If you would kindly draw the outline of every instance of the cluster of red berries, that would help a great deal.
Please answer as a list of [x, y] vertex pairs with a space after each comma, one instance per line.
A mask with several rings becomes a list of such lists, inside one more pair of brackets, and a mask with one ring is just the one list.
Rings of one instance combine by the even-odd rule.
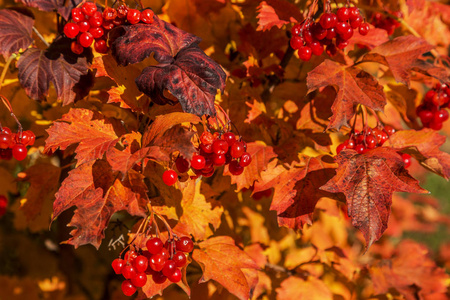
[[[340, 144], [336, 149], [338, 155], [342, 150], [347, 149], [351, 149], [355, 150], [359, 154], [363, 154], [372, 149], [382, 146], [396, 130], [391, 126], [385, 125], [383, 129], [377, 127], [375, 128], [366, 127], [360, 132], [356, 131], [350, 134], [350, 138]], [[401, 153], [406, 169], [411, 165], [411, 156], [406, 153]]]
[[[202, 176], [209, 177], [213, 175], [216, 167], [228, 165], [230, 173], [234, 175], [241, 175], [245, 167], [251, 163], [252, 159], [251, 155], [245, 151], [248, 149], [246, 144], [242, 139], [231, 132], [226, 132], [222, 134], [216, 132], [213, 134], [205, 130], [200, 137], [200, 144], [198, 148], [198, 153], [194, 154], [190, 162], [184, 158], [180, 156], [176, 159], [175, 163], [177, 170], [181, 173], [185, 173], [191, 168], [197, 176]], [[163, 175], [163, 180], [166, 185], [172, 185], [178, 180], [177, 173], [173, 170], [166, 170]]]
[[77, 38], [71, 45], [71, 50], [76, 54], [81, 54], [85, 48], [90, 47], [94, 42], [94, 49], [99, 53], [107, 53], [109, 49], [107, 42], [107, 33], [116, 26], [124, 25], [127, 21], [130, 24], [135, 24], [141, 21], [148, 24], [153, 23], [154, 12], [150, 9], [146, 9], [142, 11], [135, 9], [128, 8], [125, 4], [120, 5], [117, 9], [108, 7], [101, 11], [94, 2], [85, 2], [80, 6], [71, 10], [72, 22], [67, 23], [64, 27], [64, 33], [67, 37], [72, 39]]
[[[392, 35], [394, 33], [395, 29], [399, 27], [400, 26], [400, 22], [396, 19], [393, 18], [389, 16], [386, 17], [385, 15], [379, 12], [377, 12], [372, 15], [371, 24], [373, 24], [376, 28], [380, 28], [386, 30], [388, 34], [388, 35]], [[397, 11], [390, 13], [394, 16], [398, 18], [403, 18], [403, 14], [399, 11]]]
[[313, 54], [319, 56], [323, 53], [326, 46], [326, 53], [330, 56], [336, 55], [337, 49], [344, 49], [348, 44], [349, 39], [353, 36], [354, 30], [358, 29], [361, 35], [367, 35], [370, 29], [369, 25], [365, 22], [357, 7], [341, 7], [335, 13], [329, 12], [323, 13], [319, 20], [315, 22], [309, 19], [299, 24], [294, 25], [291, 30], [292, 36], [290, 44], [293, 49], [298, 50], [298, 57], [304, 61], [308, 61]]
[[428, 91], [425, 95], [422, 104], [417, 107], [416, 112], [420, 119], [424, 127], [430, 128], [434, 130], [440, 130], [443, 126], [443, 122], [449, 119], [449, 113], [445, 108], [449, 107], [450, 99], [450, 89], [448, 85], [444, 84], [437, 84], [434, 88]]
[[192, 252], [194, 245], [192, 241], [189, 237], [185, 236], [175, 240], [168, 241], [164, 244], [159, 237], [150, 238], [146, 243], [147, 250], [130, 250], [126, 252], [124, 259], [118, 258], [112, 262], [112, 267], [116, 274], [122, 274], [125, 279], [121, 286], [124, 295], [129, 296], [133, 295], [138, 287], [143, 287], [147, 282], [147, 276], [150, 275], [155, 283], [160, 284], [164, 283], [167, 279], [175, 283], [180, 281], [182, 276], [180, 268], [184, 267], [187, 261], [186, 254]]
[[0, 195], [0, 217], [1, 217], [6, 213], [7, 203], [8, 205], [8, 200], [4, 195]]
[[14, 133], [7, 127], [0, 127], [0, 159], [9, 160], [13, 157], [17, 160], [20, 161], [27, 157], [27, 150], [26, 146], [32, 146], [35, 141], [35, 136], [33, 132], [29, 130], [21, 132]]

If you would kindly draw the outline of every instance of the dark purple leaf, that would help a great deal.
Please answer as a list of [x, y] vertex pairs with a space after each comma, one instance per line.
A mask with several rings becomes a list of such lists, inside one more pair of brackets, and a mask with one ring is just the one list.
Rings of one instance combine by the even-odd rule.
[[72, 8], [73, 8], [83, 1], [80, 0], [16, 0], [16, 2], [20, 2], [26, 6], [33, 7], [46, 12], [57, 11], [65, 20], [69, 19]]
[[19, 12], [7, 9], [2, 9], [0, 12], [0, 52], [5, 58], [9, 57], [12, 53], [16, 53], [21, 49], [26, 49], [33, 42], [32, 33], [32, 28], [34, 23], [33, 19], [20, 13]]

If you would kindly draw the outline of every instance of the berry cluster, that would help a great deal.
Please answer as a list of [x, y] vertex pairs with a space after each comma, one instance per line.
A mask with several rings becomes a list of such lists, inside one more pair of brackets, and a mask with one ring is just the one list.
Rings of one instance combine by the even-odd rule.
[[124, 259], [118, 258], [112, 262], [112, 267], [116, 274], [121, 274], [125, 279], [121, 286], [124, 295], [129, 296], [133, 295], [138, 287], [143, 287], [147, 282], [147, 275], [151, 275], [154, 282], [158, 284], [163, 284], [167, 279], [175, 283], [180, 281], [182, 276], [180, 268], [184, 267], [187, 261], [186, 254], [191, 252], [195, 246], [189, 237], [185, 236], [175, 240], [169, 240], [164, 244], [159, 237], [150, 238], [146, 243], [147, 250], [130, 250], [126, 252]]
[[416, 113], [419, 117], [424, 127], [430, 128], [434, 130], [440, 130], [443, 126], [443, 122], [449, 119], [449, 114], [445, 108], [449, 107], [450, 99], [450, 89], [448, 85], [444, 84], [437, 84], [434, 88], [430, 90], [426, 93], [422, 104], [417, 107]]
[[[393, 18], [389, 16], [385, 17], [385, 15], [379, 12], [377, 12], [372, 15], [371, 24], [373, 24], [376, 28], [380, 28], [383, 29], [387, 31], [388, 35], [392, 35], [394, 33], [395, 29], [399, 27], [400, 26], [400, 22], [396, 19]], [[399, 11], [395, 11], [391, 14], [397, 18], [403, 18], [403, 14]]]
[[35, 136], [33, 132], [29, 130], [21, 132], [14, 133], [7, 127], [0, 127], [0, 159], [9, 160], [13, 157], [17, 160], [20, 161], [27, 157], [27, 150], [26, 146], [32, 146], [35, 141]]
[[[234, 175], [241, 175], [245, 167], [251, 163], [252, 159], [250, 154], [246, 152], [247, 146], [240, 136], [239, 139], [233, 132], [226, 132], [222, 134], [218, 132], [213, 134], [205, 130], [200, 137], [200, 144], [198, 148], [198, 153], [194, 154], [190, 162], [182, 157], [178, 157], [175, 163], [177, 170], [181, 173], [185, 173], [191, 168], [197, 176], [202, 176], [209, 177], [213, 175], [216, 167], [228, 165], [230, 173]], [[166, 170], [163, 175], [163, 180], [166, 185], [172, 185], [178, 180], [177, 173], [173, 170]]]
[[4, 195], [0, 195], [0, 217], [1, 217], [6, 213], [7, 203], [8, 205], [8, 200]]
[[126, 23], [135, 24], [141, 21], [148, 24], [153, 23], [154, 12], [150, 9], [146, 9], [142, 11], [135, 9], [128, 8], [125, 4], [120, 5], [117, 9], [108, 7], [101, 11], [94, 2], [84, 2], [81, 7], [73, 8], [71, 12], [72, 22], [67, 23], [64, 27], [64, 33], [68, 38], [75, 39], [71, 45], [71, 50], [76, 54], [81, 54], [85, 48], [90, 47], [94, 42], [94, 49], [99, 53], [107, 53], [109, 49], [107, 42], [107, 33], [115, 27]]
[[344, 49], [348, 44], [349, 39], [353, 36], [354, 30], [358, 29], [361, 35], [367, 35], [370, 29], [369, 25], [365, 22], [357, 7], [341, 7], [335, 13], [329, 12], [323, 13], [319, 20], [315, 22], [310, 19], [306, 20], [302, 23], [294, 25], [291, 30], [292, 36], [290, 44], [293, 49], [298, 50], [298, 57], [304, 61], [308, 61], [313, 54], [319, 56], [323, 53], [326, 46], [326, 53], [330, 56], [336, 55], [337, 49]]

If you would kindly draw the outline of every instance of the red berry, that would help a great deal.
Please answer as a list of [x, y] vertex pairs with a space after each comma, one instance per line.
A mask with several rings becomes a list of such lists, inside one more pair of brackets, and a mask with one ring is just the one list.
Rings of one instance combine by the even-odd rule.
[[107, 53], [109, 49], [105, 40], [103, 39], [99, 39], [94, 42], [94, 48], [98, 53], [102, 53], [103, 54]]
[[336, 152], [338, 155], [341, 151], [346, 149], [347, 147], [348, 146], [344, 143], [346, 142], [339, 144], [336, 149]]
[[389, 136], [395, 133], [396, 132], [395, 128], [394, 128], [391, 126], [390, 125], [386, 125], [385, 127], [384, 125], [384, 129], [385, 131]]
[[403, 153], [402, 156], [403, 161], [405, 165], [405, 168], [408, 168], [411, 164], [411, 156], [409, 154], [405, 153]]
[[153, 269], [155, 271], [161, 271], [163, 268], [165, 264], [166, 260], [161, 254], [154, 254], [150, 259], [149, 264], [152, 270]]
[[167, 260], [165, 264], [163, 270], [162, 268], [162, 273], [167, 277], [169, 277], [177, 268], [176, 263], [171, 260]]
[[237, 141], [231, 146], [230, 153], [233, 158], [240, 158], [245, 151], [244, 146], [244, 145], [241, 141]]
[[181, 173], [185, 173], [189, 170], [190, 166], [189, 162], [185, 159], [183, 157], [179, 156], [176, 160], [175, 163], [177, 170]]
[[205, 145], [212, 145], [212, 144], [215, 140], [215, 139], [214, 135], [210, 132], [209, 131], [205, 131], [201, 134], [200, 138], [200, 142]]
[[131, 278], [131, 283], [136, 287], [142, 287], [146, 284], [147, 280], [147, 276], [146, 274], [142, 272], [143, 273], [137, 273], [135, 277]]
[[360, 17], [360, 12], [358, 8], [356, 7], [352, 7], [350, 8], [349, 9], [349, 17], [350, 21], [354, 21], [355, 20], [359, 17]]
[[77, 23], [80, 32], [86, 32], [90, 29], [90, 25], [88, 21], [84, 20], [85, 21], [81, 21]]
[[427, 110], [423, 110], [419, 112], [418, 115], [421, 120], [421, 121], [424, 125], [427, 124], [433, 120], [434, 116], [434, 115], [431, 111]]
[[154, 12], [150, 9], [146, 9], [142, 11], [140, 15], [140, 20], [145, 23], [149, 24], [153, 23], [154, 19]]
[[311, 26], [310, 30], [313, 35], [315, 39], [320, 40], [324, 39], [327, 35], [327, 30], [323, 28], [320, 24], [321, 23], [313, 23]]
[[162, 179], [163, 177], [163, 181], [166, 185], [171, 186], [177, 182], [178, 178], [177, 173], [173, 170], [166, 170], [163, 174]]
[[87, 32], [83, 32], [83, 33], [79, 35], [77, 40], [79, 44], [85, 48], [89, 47], [91, 46], [94, 39], [92, 35], [91, 34]]
[[340, 37], [339, 37], [337, 38], [336, 39], [336, 46], [337, 48], [342, 50], [343, 49], [348, 46], [349, 43], [348, 40], [345, 40]]
[[80, 22], [85, 20], [85, 16], [81, 9], [82, 8], [73, 8], [71, 12], [72, 20], [76, 22]]
[[22, 133], [22, 141], [25, 146], [32, 146], [35, 142], [35, 135], [32, 131], [28, 130], [27, 130]]
[[[332, 28], [327, 29], [327, 34], [326, 38], [327, 40], [331, 40], [336, 37], [336, 31], [334, 27]], [[322, 42], [323, 44], [323, 41]]]
[[334, 27], [337, 21], [337, 18], [335, 14], [331, 13], [325, 13], [321, 16], [320, 21], [320, 23], [323, 28], [326, 29]]
[[152, 237], [154, 238], [149, 239], [146, 243], [147, 250], [152, 254], [156, 254], [160, 252], [164, 246], [160, 238], [156, 237]]
[[368, 23], [362, 23], [359, 27], [359, 33], [364, 36], [367, 35], [370, 30], [370, 27]]
[[338, 9], [336, 14], [339, 21], [344, 22], [348, 20], [350, 15], [350, 12], [348, 8], [346, 7], [342, 7]]
[[108, 31], [109, 30], [113, 29], [115, 25], [113, 22], [114, 21], [105, 21], [102, 23], [102, 27], [106, 30]]
[[126, 279], [130, 279], [136, 276], [137, 273], [135, 269], [132, 265], [125, 265], [122, 270], [122, 274]]
[[306, 28], [302, 33], [302, 37], [306, 43], [310, 43], [314, 40], [313, 37], [312, 33], [309, 28]]
[[449, 117], [449, 113], [445, 109], [441, 109], [435, 113], [433, 118], [434, 122], [438, 123], [441, 122], [441, 123], [447, 121]]
[[100, 27], [102, 25], [103, 21], [103, 17], [101, 12], [97, 11], [96, 11], [93, 16], [89, 18], [89, 23], [91, 27]]
[[124, 282], [123, 280], [121, 287], [122, 291], [125, 296], [129, 296], [133, 295], [136, 291], [136, 287], [134, 286], [130, 280], [125, 280]]
[[177, 267], [183, 267], [185, 266], [187, 261], [186, 256], [183, 252], [179, 251], [175, 253], [172, 259], [174, 263], [175, 263]]
[[300, 59], [304, 61], [308, 61], [310, 59], [312, 55], [312, 51], [310, 47], [307, 46], [303, 46], [298, 49], [298, 55]]
[[84, 47], [80, 45], [77, 41], [73, 41], [71, 44], [71, 51], [76, 54], [79, 55], [84, 51]]
[[348, 23], [344, 22], [338, 22], [335, 27], [336, 33], [341, 34], [343, 34], [347, 32], [350, 27], [350, 25]]
[[[220, 166], [224, 165], [226, 161], [226, 157], [225, 154], [213, 154], [213, 164], [216, 166]], [[207, 170], [206, 174], [209, 174], [211, 170], [209, 170], [211, 169]], [[214, 169], [212, 166], [212, 171], [214, 171]]]
[[357, 153], [362, 154], [364, 153], [366, 149], [364, 145], [360, 144], [355, 146], [355, 151], [356, 149]]
[[299, 36], [301, 35], [302, 25], [303, 24], [296, 24], [291, 28], [291, 32], [293, 36]]
[[372, 135], [367, 135], [365, 139], [366, 145], [367, 148], [369, 149], [373, 149], [377, 147], [377, 139]]
[[359, 28], [362, 23], [363, 23], [363, 18], [360, 16], [358, 16], [358, 17], [350, 22], [351, 27], [354, 29], [355, 29]]
[[132, 263], [134, 260], [138, 255], [138, 253], [137, 252], [133, 250], [130, 250], [126, 252], [125, 257], [125, 261], [130, 262], [128, 263]]
[[294, 50], [298, 50], [302, 45], [303, 47], [304, 42], [302, 38], [303, 37], [297, 36], [292, 36], [290, 40], [290, 45]]
[[374, 128], [373, 131], [373, 133], [377, 140], [378, 144], [378, 146], [382, 146], [384, 143], [388, 138], [388, 137], [387, 133], [382, 130], [378, 129], [379, 128]]
[[231, 147], [236, 141], [236, 137], [234, 133], [230, 132], [226, 132], [225, 134], [224, 132], [223, 138], [228, 144]]
[[234, 160], [230, 162], [229, 166], [229, 170], [231, 174], [236, 176], [242, 174], [243, 170], [244, 172], [244, 167], [241, 166], [237, 160]]
[[213, 151], [216, 154], [225, 154], [228, 150], [229, 146], [228, 144], [225, 140], [219, 139], [217, 140], [215, 140], [212, 145]]
[[250, 154], [246, 152], [244, 152], [240, 158], [239, 163], [240, 166], [245, 167], [249, 165], [251, 163], [252, 159]]
[[11, 138], [10, 134], [2, 133], [0, 133], [0, 149], [6, 149], [8, 148], [11, 141]]
[[122, 270], [125, 264], [125, 261], [123, 259], [117, 258], [112, 263], [112, 267], [114, 270], [116, 275], [117, 274], [121, 274], [122, 272]]
[[130, 24], [137, 24], [140, 20], [140, 15], [141, 15], [139, 10], [135, 9], [129, 9], [127, 15], [127, 19]]
[[169, 253], [167, 249], [163, 247], [159, 253], [158, 254], [162, 255], [165, 260], [168, 260], [169, 258]]
[[343, 33], [339, 33], [339, 34], [342, 39], [347, 41], [348, 40], [353, 36], [353, 28], [350, 26], [348, 26]]
[[103, 12], [102, 15], [104, 20], [110, 21], [114, 20], [117, 16], [118, 15], [116, 9], [107, 7]]
[[197, 154], [194, 154], [191, 161], [191, 167], [194, 169], [200, 170], [204, 168], [205, 166], [206, 160], [205, 162], [205, 157], [202, 156]]
[[142, 273], [143, 272], [147, 269], [148, 265], [148, 260], [145, 256], [141, 255], [140, 255], [133, 261], [133, 265], [135, 269], [138, 273]]
[[97, 7], [95, 3], [91, 2], [85, 2], [81, 7], [82, 12], [86, 15], [91, 17], [92, 16], [93, 16], [96, 11], [97, 13]]
[[121, 5], [117, 8], [118, 17], [123, 19], [127, 17], [128, 11], [129, 10], [127, 6], [123, 4]]
[[311, 48], [312, 54], [319, 56], [323, 53], [324, 49], [323, 45], [319, 42], [318, 41], [314, 41], [311, 43], [307, 45]]
[[165, 282], [167, 278], [167, 277], [160, 272], [157, 272], [152, 275], [152, 277], [153, 281], [157, 284], [161, 284]]
[[12, 149], [12, 153], [14, 158], [19, 161], [24, 160], [27, 156], [27, 151], [26, 147], [22, 144], [16, 144]]
[[[92, 36], [93, 38], [97, 39], [101, 38], [104, 34], [104, 32], [103, 28], [99, 27], [91, 27], [88, 31]], [[105, 44], [106, 46], [106, 41]]]
[[180, 281], [182, 276], [181, 271], [179, 269], [175, 269], [173, 273], [169, 276], [168, 277], [168, 278], [170, 281], [175, 283]]
[[193, 242], [192, 241], [189, 237], [185, 236], [183, 236], [177, 241], [176, 242], [176, 247], [177, 251], [181, 251], [186, 253], [190, 253], [193, 250], [194, 246]]
[[74, 23], [67, 23], [64, 27], [64, 29], [63, 30], [65, 35], [69, 38], [75, 38], [78, 34], [80, 31], [80, 29], [78, 25]]
[[437, 122], [433, 119], [429, 124], [429, 128], [434, 129], [432, 130], [437, 130], [437, 131], [442, 129], [443, 125], [443, 123], [441, 122]]

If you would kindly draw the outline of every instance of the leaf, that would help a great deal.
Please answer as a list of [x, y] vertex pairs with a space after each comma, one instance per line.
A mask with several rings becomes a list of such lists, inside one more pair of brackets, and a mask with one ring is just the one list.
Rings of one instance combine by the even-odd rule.
[[409, 86], [410, 82], [410, 70], [420, 55], [434, 48], [434, 47], [427, 43], [424, 39], [410, 35], [406, 36], [400, 36], [377, 47], [363, 57], [363, 61], [372, 61], [384, 64], [384, 65], [388, 66], [393, 74], [396, 81], [405, 84]]
[[330, 119], [329, 128], [339, 128], [344, 125], [348, 125], [348, 121], [352, 118], [355, 113], [355, 105], [362, 104], [377, 111], [382, 111], [386, 103], [386, 99], [383, 90], [383, 88], [373, 76], [355, 67], [348, 67], [330, 60], [326, 60], [308, 74], [307, 79], [308, 93], [319, 88], [331, 85], [337, 86], [338, 92], [335, 101], [332, 106], [333, 115]]
[[[69, 172], [69, 176], [65, 179], [56, 195], [56, 199], [53, 206], [54, 210], [53, 221], [64, 211], [73, 206], [77, 207], [71, 221], [68, 225], [76, 228], [71, 231], [72, 237], [66, 243], [74, 245], [76, 247], [86, 244], [92, 244], [98, 249], [104, 236], [104, 231], [112, 215], [116, 212], [122, 210], [126, 210], [132, 215], [144, 217], [146, 214], [146, 201], [144, 189], [143, 176], [141, 175], [130, 177], [123, 181], [116, 178], [107, 162], [103, 161], [90, 161]], [[135, 191], [141, 189], [141, 193]]]
[[257, 272], [258, 266], [247, 254], [236, 246], [232, 238], [225, 236], [219, 236], [207, 240], [198, 244], [201, 249], [195, 249], [192, 255], [193, 259], [200, 265], [203, 271], [203, 275], [199, 282], [200, 283], [208, 281], [212, 279], [216, 281], [241, 300], [247, 300], [251, 295], [251, 290], [248, 282], [243, 272], [243, 269], [248, 269], [253, 272]]
[[229, 172], [228, 167], [225, 168], [224, 175], [230, 175], [232, 184], [237, 184], [237, 192], [245, 188], [249, 188], [257, 181], [261, 178], [260, 173], [266, 169], [267, 165], [273, 158], [277, 157], [277, 154], [274, 153], [272, 147], [268, 146], [261, 142], [253, 142], [247, 144], [247, 152], [251, 155], [252, 159], [251, 164], [244, 168], [243, 173], [237, 176], [234, 176]]
[[73, 0], [69, 1], [65, 0], [16, 0], [16, 2], [20, 2], [26, 6], [33, 7], [45, 12], [57, 11], [65, 20], [69, 20], [70, 14], [72, 9], [82, 2], [82, 0]]
[[293, 276], [292, 276], [282, 281], [280, 288], [276, 288], [277, 296], [276, 300], [291, 299], [296, 299], [303, 300], [301, 299], [316, 300], [333, 300], [333, 294], [325, 283], [325, 282], [321, 280], [314, 277], [310, 276], [306, 280]]
[[[386, 30], [379, 28], [377, 28], [372, 25], [368, 23], [370, 27], [368, 34], [364, 36], [360, 34], [358, 30], [355, 30], [353, 35], [351, 39], [349, 41], [349, 47], [352, 45], [363, 45], [369, 48], [370, 49], [372, 49], [388, 41], [389, 41], [388, 35]], [[348, 48], [349, 50], [352, 48]]]
[[181, 205], [183, 212], [177, 224], [173, 230], [182, 235], [192, 235], [197, 240], [205, 240], [214, 233], [212, 229], [216, 230], [221, 224], [221, 217], [224, 210], [220, 204], [206, 200], [204, 195], [200, 193], [201, 181], [197, 182], [194, 179], [188, 182], [186, 187], [182, 190], [183, 194]]
[[4, 56], [5, 60], [12, 54], [17, 52], [21, 49], [25, 50], [33, 43], [32, 30], [34, 22], [32, 18], [13, 10], [5, 9], [0, 9], [0, 32], [3, 32], [0, 36], [0, 53]]
[[57, 94], [57, 98], [62, 100], [64, 106], [74, 102], [76, 94], [73, 88], [80, 80], [82, 76], [87, 74], [88, 70], [88, 64], [85, 57], [74, 57], [74, 54], [68, 49], [66, 49], [67, 53], [72, 53], [67, 55], [62, 53], [48, 50], [45, 51], [34, 48], [29, 48], [20, 57], [17, 63], [19, 73], [18, 77], [21, 84], [25, 90], [28, 96], [34, 100], [44, 100], [52, 82]]
[[347, 200], [348, 214], [352, 220], [352, 224], [362, 232], [367, 244], [367, 249], [377, 240], [378, 240], [386, 229], [390, 213], [390, 209], [392, 201], [392, 195], [394, 191], [399, 191], [415, 193], [426, 193], [427, 191], [421, 188], [416, 180], [410, 176], [404, 166], [403, 160], [399, 154], [394, 150], [389, 148], [381, 147], [373, 149], [362, 155], [357, 154], [355, 150], [344, 150], [337, 157], [337, 163], [338, 165], [337, 174], [324, 185], [320, 189], [333, 193], [341, 192], [345, 194]]
[[71, 109], [67, 114], [63, 115], [62, 119], [56, 121], [47, 131], [49, 136], [46, 142], [45, 151], [55, 151], [59, 148], [64, 150], [71, 145], [78, 144], [76, 151], [77, 167], [92, 160], [101, 159], [108, 149], [115, 146], [119, 139], [115, 132], [113, 127], [109, 120], [102, 116], [94, 115], [93, 111], [86, 109]]
[[279, 29], [284, 25], [291, 23], [299, 23], [303, 18], [298, 7], [286, 1], [274, 0], [270, 0], [266, 1], [262, 1], [257, 8], [258, 16], [258, 26], [257, 30], [269, 30], [275, 26]]
[[318, 189], [334, 176], [336, 165], [330, 161], [330, 157], [325, 156], [316, 158], [305, 156], [300, 156], [300, 163], [294, 162], [289, 166], [276, 166], [276, 163], [269, 164], [267, 170], [261, 173], [262, 180], [255, 183], [254, 193], [268, 189], [274, 188], [274, 194], [270, 209], [277, 211], [278, 221], [279, 225], [295, 229], [302, 229], [304, 224], [312, 224], [312, 216], [317, 202], [323, 197], [334, 197], [331, 193], [325, 192]]
[[408, 152], [426, 168], [448, 180], [450, 177], [450, 154], [440, 151], [439, 149], [446, 141], [446, 137], [441, 135], [436, 131], [426, 128], [419, 131], [413, 130], [406, 130], [398, 131], [393, 135], [389, 139], [386, 143], [386, 147], [391, 147], [397, 150]]

